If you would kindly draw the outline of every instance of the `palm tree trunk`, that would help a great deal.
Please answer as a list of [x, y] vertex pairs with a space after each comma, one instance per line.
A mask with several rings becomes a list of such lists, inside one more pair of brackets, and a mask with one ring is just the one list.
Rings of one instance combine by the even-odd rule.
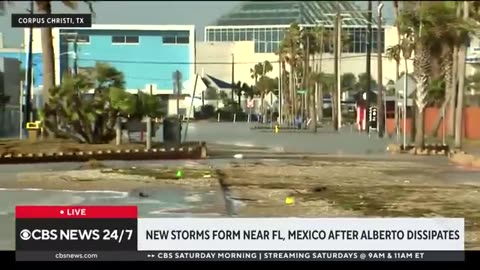
[[[315, 102], [316, 97], [315, 84], [311, 82], [310, 78], [312, 77], [309, 75], [308, 82], [309, 90], [308, 94], [309, 98], [309, 117], [311, 120], [309, 127], [310, 130], [315, 133], [317, 132], [316, 109], [316, 100]], [[312, 62], [315, 67], [315, 53], [313, 56]]]
[[[397, 136], [399, 133], [400, 123], [400, 119], [399, 115], [401, 110], [398, 105], [398, 99], [399, 95], [397, 89], [395, 89], [395, 101], [396, 99], [395, 106], [395, 129]], [[397, 40], [399, 44], [401, 40], [400, 26], [399, 17], [399, 10], [398, 1], [393, 1], [395, 20], [395, 22], [397, 30]], [[396, 64], [396, 81], [398, 81], [400, 77], [400, 73], [399, 70], [401, 62], [402, 61], [397, 61]], [[404, 75], [407, 75], [406, 71]]]
[[[41, 41], [42, 51], [43, 73], [43, 83], [42, 96], [44, 107], [49, 102], [50, 96], [50, 91], [55, 85], [55, 68], [53, 43], [52, 30], [51, 28], [41, 28]], [[50, 110], [45, 110], [45, 118], [51, 123], [50, 128], [46, 127], [44, 135], [50, 136], [55, 136], [55, 133], [58, 129], [57, 117], [51, 114]], [[50, 14], [52, 13], [50, 1], [46, 1], [42, 6], [41, 11], [46, 14]]]
[[[446, 106], [452, 102], [452, 93], [454, 88], [453, 81], [453, 69], [452, 48], [447, 44], [443, 44], [443, 50], [442, 57], [443, 61], [442, 65], [443, 69], [443, 73], [445, 84], [445, 99], [441, 107], [440, 112], [444, 112]], [[443, 118], [444, 125], [445, 121], [443, 113], [439, 113], [437, 119], [435, 120], [431, 136], [435, 137], [438, 135], [438, 131]]]
[[294, 66], [292, 62], [290, 62], [290, 72], [289, 81], [291, 100], [291, 111], [292, 115], [291, 116], [291, 120], [295, 119], [297, 113], [296, 110], [296, 102], [297, 102], [295, 90], [295, 77]]
[[331, 103], [331, 109], [332, 115], [331, 117], [333, 126], [336, 131], [337, 129], [337, 122], [338, 124], [337, 117], [337, 96], [335, 93], [335, 86], [334, 86], [330, 89]]
[[[322, 82], [318, 82], [317, 84], [318, 88], [318, 92], [317, 97], [318, 95], [317, 113], [318, 117], [318, 121], [321, 122], [323, 121], [323, 86]], [[318, 74], [321, 74], [322, 70], [322, 66], [323, 54], [325, 49], [323, 35], [322, 35], [320, 43], [320, 48], [319, 61]]]
[[[460, 47], [459, 53], [458, 64], [458, 83], [457, 100], [457, 104], [455, 114], [455, 148], [459, 149], [462, 147], [463, 131], [463, 101], [465, 85], [465, 76], [466, 60], [465, 62], [466, 55], [467, 45], [465, 40]], [[469, 14], [469, 2], [464, 0], [463, 11], [463, 19], [467, 21]]]
[[430, 73], [430, 55], [429, 50], [421, 41], [417, 41], [417, 47], [415, 57], [416, 66], [415, 75], [417, 83], [416, 96], [415, 100], [417, 111], [417, 116], [415, 120], [416, 125], [415, 134], [415, 147], [418, 149], [423, 149], [424, 147], [425, 136], [424, 135], [424, 112], [426, 105], [426, 100], [428, 81], [428, 77]]
[[284, 114], [280, 117], [282, 117], [286, 116], [286, 122], [289, 123], [289, 119], [291, 114], [290, 112], [290, 108], [289, 87], [287, 83], [286, 77], [287, 75], [286, 70], [285, 61], [282, 61], [281, 70], [282, 68], [282, 74], [281, 79], [282, 79], [281, 83], [283, 84], [282, 89], [282, 97], [283, 101], [282, 106], [283, 104], [282, 114]]
[[309, 92], [313, 90], [310, 90], [309, 76], [310, 60], [310, 48], [309, 41], [310, 39], [308, 35], [307, 37], [305, 55], [304, 65], [303, 78], [305, 88], [306, 92], [302, 98], [303, 98], [304, 104], [304, 113], [307, 117], [306, 116], [307, 120], [310, 116], [310, 94]]
[[[452, 97], [448, 107], [447, 114], [447, 132], [448, 136], [454, 136], [455, 122], [455, 110], [457, 102], [458, 89], [459, 77], [459, 45], [455, 44], [453, 51], [453, 80], [452, 82], [453, 86], [451, 90], [452, 91], [451, 96]], [[456, 12], [456, 17], [461, 19], [462, 13], [462, 7], [460, 3], [456, 3], [457, 7]]]
[[453, 60], [452, 67], [452, 86], [450, 90], [451, 99], [449, 103], [448, 102], [447, 119], [447, 135], [452, 137], [454, 136], [455, 118], [455, 110], [457, 98], [458, 86], [458, 69], [459, 57], [458, 53], [459, 51], [459, 47], [455, 46], [453, 50], [452, 59]]
[[[52, 30], [51, 28], [41, 28], [42, 53], [43, 67], [43, 102], [47, 103], [49, 99], [49, 92], [55, 85], [55, 73], [54, 56]], [[51, 14], [51, 8], [49, 3], [48, 9], [43, 12], [46, 14]]]

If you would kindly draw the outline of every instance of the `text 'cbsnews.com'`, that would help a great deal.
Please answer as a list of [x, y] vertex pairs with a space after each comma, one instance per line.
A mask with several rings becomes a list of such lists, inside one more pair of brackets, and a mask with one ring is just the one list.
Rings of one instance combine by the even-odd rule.
[[16, 261], [277, 261], [464, 261], [464, 218], [458, 218], [138, 218], [137, 206], [17, 206], [15, 214], [16, 220]]

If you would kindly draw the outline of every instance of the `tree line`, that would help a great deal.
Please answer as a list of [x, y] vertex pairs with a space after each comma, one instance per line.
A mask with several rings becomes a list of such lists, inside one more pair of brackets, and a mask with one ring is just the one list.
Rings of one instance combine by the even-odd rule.
[[[415, 113], [415, 143], [418, 148], [423, 148], [425, 143], [424, 124], [424, 113], [426, 106], [432, 103], [431, 89], [445, 89], [443, 94], [437, 94], [436, 100], [443, 98], [440, 108], [448, 108], [448, 134], [455, 136], [455, 146], [459, 148], [462, 142], [462, 113], [464, 105], [464, 90], [468, 88], [465, 70], [466, 49], [471, 35], [477, 33], [480, 19], [480, 2], [472, 1], [457, 2], [453, 1], [394, 1], [395, 19], [399, 43], [388, 50], [388, 55], [396, 61], [397, 69], [396, 74], [399, 78], [399, 67], [402, 63], [407, 67], [406, 63], [412, 59], [414, 64], [412, 73], [417, 83], [414, 101]], [[277, 53], [279, 57], [281, 69], [279, 78], [272, 78], [268, 76], [272, 69], [271, 63], [265, 62], [259, 63], [250, 69], [256, 85], [238, 84], [235, 88], [238, 97], [243, 92], [252, 95], [259, 95], [262, 99], [270, 92], [282, 89], [282, 110], [287, 122], [292, 123], [294, 118], [300, 113], [300, 108], [304, 108], [306, 116], [313, 120], [309, 127], [315, 133], [317, 125], [316, 120], [322, 118], [323, 98], [323, 92], [334, 93], [334, 76], [322, 71], [322, 56], [324, 52], [333, 53], [332, 47], [334, 36], [331, 30], [319, 26], [312, 28], [301, 28], [295, 22], [287, 29], [283, 40]], [[51, 28], [41, 28], [43, 59], [43, 96], [47, 104], [55, 101], [59, 90], [55, 85], [55, 70]], [[38, 10], [45, 14], [52, 14], [52, 1], [34, 1]], [[76, 10], [79, 2], [87, 4], [93, 14], [92, 1], [61, 1], [66, 6]], [[351, 89], [352, 75], [343, 74], [342, 88]], [[54, 109], [44, 109], [45, 119], [55, 123]], [[349, 46], [348, 37], [342, 37], [344, 46]], [[300, 88], [306, 91], [303, 95], [296, 92]], [[362, 77], [358, 77], [358, 82], [363, 81]], [[340, 110], [333, 105], [333, 110]], [[478, 79], [479, 75], [470, 79]], [[317, 99], [320, 104], [314, 104]], [[332, 105], [337, 104], [332, 99]], [[331, 95], [333, 99], [337, 95]]]
[[[471, 36], [476, 34], [479, 30], [480, 8], [480, 3], [473, 1], [440, 1], [436, 2], [430, 1], [394, 1], [395, 23], [398, 33], [399, 43], [388, 50], [388, 56], [396, 61], [396, 69], [397, 79], [399, 75], [399, 67], [403, 62], [406, 71], [408, 61], [413, 59], [414, 69], [411, 73], [416, 81], [416, 90], [414, 98], [415, 118], [415, 134], [414, 138], [415, 146], [420, 149], [424, 148], [425, 141], [424, 126], [424, 111], [431, 101], [429, 94], [434, 89], [445, 89], [440, 95], [441, 100], [441, 111], [448, 107], [447, 124], [448, 122], [447, 133], [455, 139], [455, 148], [462, 148], [462, 122], [465, 90], [475, 86], [478, 76], [466, 77], [466, 52]], [[441, 114], [435, 123], [437, 131], [441, 120]]]

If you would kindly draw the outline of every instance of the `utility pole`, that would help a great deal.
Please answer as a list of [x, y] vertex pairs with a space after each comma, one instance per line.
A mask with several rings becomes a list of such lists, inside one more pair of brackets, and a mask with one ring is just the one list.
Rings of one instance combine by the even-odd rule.
[[[231, 73], [231, 95], [232, 103], [236, 102], [235, 101], [234, 97], [235, 83], [235, 78], [234, 74], [235, 70], [235, 61], [234, 54], [232, 54], [232, 58]], [[239, 104], [240, 106], [240, 101]]]
[[[150, 150], [151, 149], [152, 137], [152, 123], [151, 118], [148, 114], [146, 117], [146, 150]], [[149, 87], [149, 93], [151, 97], [153, 94], [153, 86], [151, 83]]]
[[181, 72], [177, 70], [174, 74], [175, 84], [176, 103], [177, 115], [177, 116], [180, 121], [180, 103], [181, 85]]
[[283, 96], [283, 92], [282, 94], [283, 88], [283, 74], [282, 67], [281, 54], [279, 54], [279, 68], [278, 87], [278, 114], [279, 118], [278, 120], [279, 124], [283, 124], [283, 112], [282, 108], [283, 100], [282, 102]]
[[[33, 64], [33, 28], [30, 26], [29, 31], [28, 47], [27, 62], [27, 72], [25, 98], [25, 114], [23, 126], [26, 127], [26, 123], [31, 121], [32, 108], [31, 97], [32, 93], [33, 73], [32, 74]], [[34, 1], [30, 1], [30, 7], [28, 11], [32, 16], [34, 13]]]
[[[337, 125], [339, 130], [342, 126], [342, 113], [341, 98], [342, 100], [341, 91], [341, 60], [343, 47], [342, 42], [342, 17], [339, 9], [337, 9], [338, 15], [338, 25], [337, 29], [338, 29], [337, 37], [338, 41], [337, 40], [338, 48], [337, 50], [338, 54], [338, 61], [337, 82], [337, 108], [338, 106], [337, 115], [338, 113], [337, 119], [338, 123]], [[337, 0], [337, 4], [338, 6], [338, 2]]]
[[23, 106], [23, 99], [24, 89], [25, 83], [24, 85], [24, 80], [21, 80], [20, 86], [20, 90], [19, 107], [19, 139], [22, 140], [23, 138], [23, 122], [24, 122], [23, 118], [24, 118], [22, 110]]
[[[455, 115], [454, 145], [456, 149], [461, 149], [462, 145], [463, 137], [463, 113], [465, 81], [466, 60], [465, 62], [467, 47], [467, 42], [463, 39], [463, 43], [460, 47], [459, 53], [458, 70], [458, 82], [457, 101], [457, 105]], [[463, 7], [463, 17], [464, 21], [468, 20], [469, 16], [469, 2], [464, 0]]]
[[383, 84], [382, 79], [383, 75], [382, 68], [382, 54], [383, 50], [382, 46], [384, 42], [382, 39], [381, 31], [382, 29], [382, 13], [383, 5], [382, 1], [378, 1], [378, 7], [377, 36], [377, 64], [378, 68], [377, 69], [378, 91], [377, 103], [378, 113], [377, 117], [378, 121], [378, 134], [379, 138], [383, 138], [384, 134], [385, 111], [383, 99]]
[[[337, 12], [335, 19], [334, 32], [335, 39], [334, 42], [334, 68], [335, 80], [335, 84], [337, 88], [340, 83], [339, 78], [339, 52], [338, 54], [339, 48], [338, 40], [339, 30], [339, 26], [340, 14], [338, 9]], [[337, 130], [339, 129], [338, 122], [338, 116], [337, 118], [338, 113], [334, 112], [334, 108], [337, 107], [338, 102], [336, 102], [337, 98], [338, 98], [336, 94], [332, 94], [331, 97], [332, 117], [332, 121], [334, 124], [334, 129]], [[338, 107], [337, 110], [339, 109]]]
[[75, 35], [73, 47], [74, 50], [73, 55], [73, 73], [74, 75], [78, 75], [78, 34], [76, 33]]
[[310, 88], [310, 82], [309, 78], [310, 74], [309, 75], [310, 59], [310, 34], [311, 33], [307, 32], [306, 37], [306, 42], [305, 59], [304, 74], [305, 88], [304, 101], [305, 103], [304, 110], [306, 110], [305, 115], [310, 116], [308, 117], [312, 117], [314, 116], [308, 114], [310, 114], [310, 107], [309, 103], [310, 97], [310, 91], [312, 91]]
[[368, 23], [367, 27], [366, 58], [366, 67], [367, 85], [367, 89], [363, 89], [366, 91], [366, 118], [365, 116], [366, 124], [366, 132], [369, 133], [370, 127], [369, 115], [370, 107], [370, 97], [371, 75], [371, 54], [372, 28], [371, 30], [372, 22], [372, 1], [370, 0], [368, 2], [368, 13], [367, 17]]

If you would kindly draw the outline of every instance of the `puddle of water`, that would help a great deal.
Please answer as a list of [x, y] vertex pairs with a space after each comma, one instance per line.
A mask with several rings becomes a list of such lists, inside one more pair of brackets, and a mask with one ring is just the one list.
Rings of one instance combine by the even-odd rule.
[[[16, 205], [138, 205], [139, 217], [195, 217], [199, 216], [218, 217], [224, 213], [194, 213], [199, 207], [211, 209], [224, 209], [224, 203], [223, 198], [220, 192], [191, 192], [186, 190], [171, 188], [163, 189], [143, 191], [146, 197], [139, 197], [140, 190], [135, 190], [131, 192], [105, 191], [77, 191], [65, 190], [61, 191], [32, 189], [0, 189], [0, 250], [14, 250], [14, 210]], [[179, 213], [175, 213], [176, 210], [183, 210]]]
[[[136, 190], [129, 192], [107, 191], [78, 191], [64, 190], [60, 191], [32, 189], [0, 189], [0, 215], [14, 214], [15, 205], [137, 205], [139, 208], [139, 216], [144, 217], [155, 215], [155, 211], [162, 209], [188, 208], [192, 210], [198, 206], [217, 205], [222, 202], [219, 193], [212, 192], [194, 193], [180, 189], [168, 188], [170, 189], [149, 189], [148, 191]], [[139, 196], [140, 191], [145, 194], [143, 197]]]

